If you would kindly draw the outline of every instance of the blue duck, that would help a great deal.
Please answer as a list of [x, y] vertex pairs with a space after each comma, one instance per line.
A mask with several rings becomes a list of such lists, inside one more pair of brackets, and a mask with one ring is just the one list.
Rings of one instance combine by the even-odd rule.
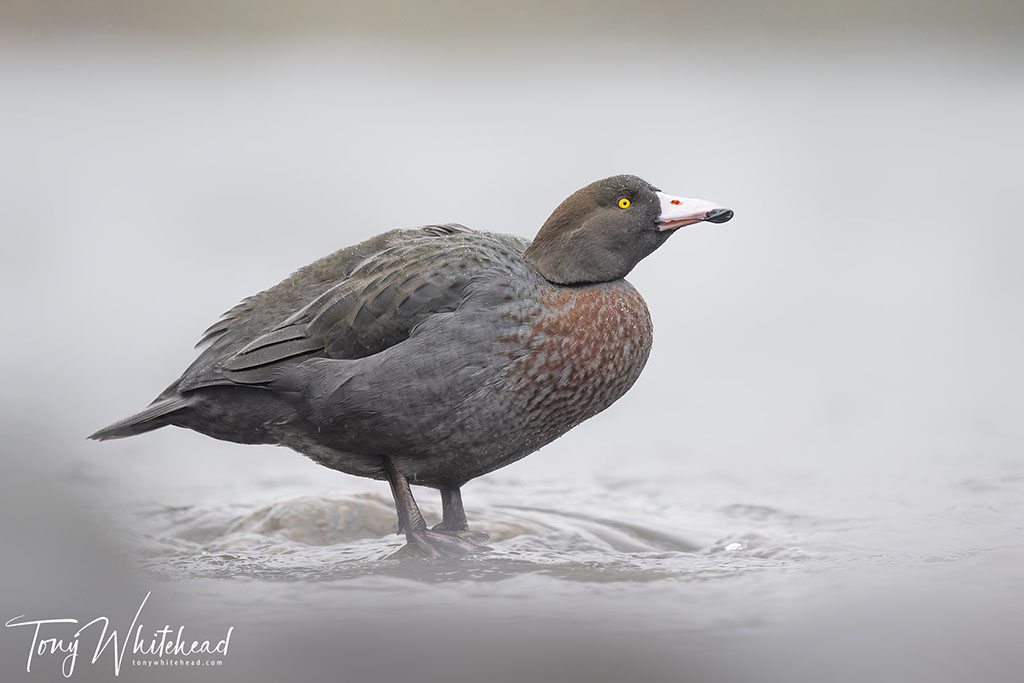
[[[652, 342], [652, 324], [644, 299], [624, 278], [638, 262], [663, 244], [677, 228], [703, 221], [728, 222], [734, 212], [711, 202], [666, 195], [637, 176], [619, 175], [594, 182], [570, 195], [553, 211], [532, 242], [519, 237], [474, 230], [455, 224], [391, 230], [313, 262], [277, 285], [240, 302], [204, 333], [201, 354], [147, 409], [90, 435], [97, 440], [127, 437], [172, 424], [235, 443], [284, 445], [333, 470], [389, 481], [409, 552], [430, 556], [458, 556], [486, 549], [486, 535], [469, 530], [459, 490], [466, 482], [525, 457], [611, 405], [633, 385], [646, 363]], [[411, 483], [440, 490], [444, 521], [428, 529], [411, 493]]]

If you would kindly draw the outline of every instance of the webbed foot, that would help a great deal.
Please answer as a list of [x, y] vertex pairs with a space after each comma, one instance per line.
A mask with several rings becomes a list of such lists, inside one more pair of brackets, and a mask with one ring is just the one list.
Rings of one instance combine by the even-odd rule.
[[439, 530], [435, 529], [425, 529], [406, 532], [407, 544], [394, 553], [391, 557], [398, 558], [414, 556], [419, 557], [442, 558], [456, 558], [493, 550], [489, 547], [482, 544], [488, 540], [487, 534], [476, 531], [455, 531]]
[[430, 528], [431, 531], [457, 536], [463, 539], [479, 544], [486, 544], [490, 539], [489, 535], [481, 531], [471, 530], [464, 528], [450, 528], [447, 522], [441, 522]]

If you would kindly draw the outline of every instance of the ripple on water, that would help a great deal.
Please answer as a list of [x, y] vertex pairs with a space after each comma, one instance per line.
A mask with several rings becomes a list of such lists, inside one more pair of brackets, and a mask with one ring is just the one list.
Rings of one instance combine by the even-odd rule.
[[[649, 520], [618, 506], [613, 518], [605, 506], [568, 510], [526, 505], [474, 505], [474, 528], [489, 534], [492, 552], [454, 561], [392, 558], [405, 539], [395, 534], [395, 515], [392, 500], [374, 493], [294, 496], [257, 508], [242, 505], [165, 507], [144, 510], [141, 516], [147, 531], [136, 536], [141, 547], [137, 560], [149, 573], [166, 578], [241, 578], [271, 581], [334, 581], [376, 576], [418, 581], [496, 581], [526, 574], [590, 583], [712, 580], [742, 572], [798, 564], [812, 555], [782, 542], [766, 530], [766, 520], [775, 519], [787, 527], [802, 521], [796, 516], [756, 506], [730, 506], [718, 513], [727, 526], [745, 528], [707, 544], [688, 537], [669, 519], [657, 516]], [[439, 516], [437, 510], [425, 506], [424, 513], [430, 524]]]

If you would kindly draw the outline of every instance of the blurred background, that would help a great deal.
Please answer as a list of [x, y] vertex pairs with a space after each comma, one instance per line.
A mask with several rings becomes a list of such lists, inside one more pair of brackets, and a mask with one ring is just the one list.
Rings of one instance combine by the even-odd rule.
[[[1023, 233], [1019, 211], [1024, 145], [1024, 5], [1010, 2], [592, 2], [488, 4], [464, 2], [4, 2], [0, 3], [0, 291], [3, 298], [0, 618], [112, 617], [126, 624], [148, 590], [147, 629], [174, 623], [205, 639], [235, 626], [230, 653], [218, 668], [122, 668], [121, 680], [609, 680], [1020, 680], [1024, 669], [1018, 638], [1024, 623]], [[618, 404], [530, 458], [470, 484], [463, 490], [470, 521], [492, 534], [496, 553], [452, 566], [419, 566], [385, 559], [398, 544], [386, 485], [330, 472], [284, 449], [231, 445], [172, 428], [114, 443], [85, 442], [86, 434], [142, 408], [193, 360], [192, 345], [223, 310], [322, 255], [388, 229], [442, 221], [531, 237], [562, 198], [595, 178], [633, 172], [670, 193], [714, 200], [737, 212], [730, 224], [686, 227], [629, 276], [648, 302], [657, 333], [645, 375]], [[0, 631], [0, 680], [54, 680], [60, 663], [51, 656], [25, 672], [31, 634], [22, 627]], [[82, 656], [74, 679], [110, 681], [108, 660], [90, 666]], [[416, 491], [427, 513], [438, 513], [434, 492]]]

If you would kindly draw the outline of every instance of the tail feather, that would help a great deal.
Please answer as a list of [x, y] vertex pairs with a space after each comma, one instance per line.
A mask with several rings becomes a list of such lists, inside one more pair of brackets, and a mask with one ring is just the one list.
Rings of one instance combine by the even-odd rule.
[[168, 421], [163, 418], [188, 406], [189, 402], [186, 398], [179, 396], [158, 400], [141, 412], [119, 421], [92, 434], [87, 438], [99, 441], [127, 437], [153, 430], [168, 424]]

